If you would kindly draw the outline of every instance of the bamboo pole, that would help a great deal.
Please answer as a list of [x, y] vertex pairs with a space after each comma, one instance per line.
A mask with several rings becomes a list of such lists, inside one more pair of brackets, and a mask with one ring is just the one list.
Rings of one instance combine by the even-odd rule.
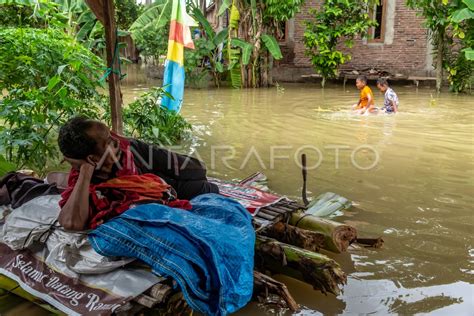
[[333, 252], [338, 253], [346, 251], [349, 245], [355, 241], [357, 237], [357, 232], [355, 228], [351, 226], [326, 219], [321, 218], [301, 212], [296, 212], [291, 215], [289, 223], [291, 225], [318, 233], [324, 234], [325, 238], [324, 244], [322, 248]]
[[120, 134], [123, 134], [122, 106], [122, 95], [120, 87], [120, 74], [115, 72], [119, 67], [119, 60], [116, 49], [117, 40], [116, 31], [114, 0], [86, 0], [87, 5], [88, 5], [93, 13], [104, 26], [106, 45], [106, 55], [107, 67], [110, 71], [108, 78], [110, 107], [111, 111], [112, 130]]
[[[116, 31], [114, 0], [103, 0], [104, 24], [106, 43], [107, 65], [109, 69], [115, 70], [119, 69], [119, 57], [115, 56], [116, 50], [117, 40]], [[122, 105], [122, 96], [120, 86], [120, 74], [112, 70], [108, 78], [109, 88], [109, 93], [111, 112], [112, 130], [117, 133], [123, 134]]]
[[341, 292], [339, 286], [346, 283], [346, 278], [345, 274], [340, 267], [337, 262], [324, 255], [317, 253], [305, 250], [261, 236], [257, 236], [256, 245], [256, 256], [255, 254], [256, 267], [261, 270], [269, 270], [275, 273], [281, 273], [303, 281], [313, 286], [313, 288], [319, 290], [324, 293], [332, 293], [337, 295]]

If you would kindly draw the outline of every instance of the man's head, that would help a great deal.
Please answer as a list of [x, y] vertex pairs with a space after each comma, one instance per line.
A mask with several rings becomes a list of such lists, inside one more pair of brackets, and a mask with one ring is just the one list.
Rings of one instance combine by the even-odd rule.
[[377, 87], [382, 93], [386, 92], [389, 86], [388, 82], [386, 78], [379, 78], [377, 81]]
[[367, 84], [367, 77], [363, 75], [359, 76], [358, 76], [356, 80], [356, 87], [360, 90], [364, 88]]
[[92, 120], [85, 117], [75, 117], [68, 121], [60, 130], [58, 140], [59, 147], [65, 158], [84, 161], [96, 165], [101, 170], [105, 172], [110, 172], [115, 161], [119, 153], [119, 143], [117, 139], [113, 138], [108, 127], [104, 124], [98, 121]]

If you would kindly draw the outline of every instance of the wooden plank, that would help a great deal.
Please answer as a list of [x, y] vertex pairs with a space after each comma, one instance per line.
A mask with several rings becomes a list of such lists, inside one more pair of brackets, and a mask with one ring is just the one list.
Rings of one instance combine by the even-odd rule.
[[146, 306], [144, 307], [152, 308], [159, 304], [160, 302], [159, 300], [150, 296], [143, 294], [141, 294], [135, 298], [134, 297], [134, 301], [141, 305]]
[[427, 81], [436, 81], [436, 78], [434, 77], [424, 77], [414, 76], [410, 76], [409, 75], [408, 80]]
[[292, 210], [285, 208], [284, 208], [279, 205], [274, 205], [276, 206], [268, 206], [264, 208], [267, 209], [273, 212], [275, 212], [281, 214], [285, 214]]
[[278, 212], [270, 209], [269, 207], [264, 207], [266, 208], [261, 208], [260, 211], [273, 216], [276, 217], [281, 215], [285, 213], [286, 212], [281, 213], [283, 212]]
[[257, 213], [256, 217], [260, 217], [264, 219], [269, 221], [273, 221], [275, 218], [275, 217], [269, 214], [267, 214], [261, 211], [261, 210]]

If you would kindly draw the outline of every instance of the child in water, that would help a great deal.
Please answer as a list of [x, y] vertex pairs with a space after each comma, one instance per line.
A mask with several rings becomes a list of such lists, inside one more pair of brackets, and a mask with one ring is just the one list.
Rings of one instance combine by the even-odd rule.
[[363, 114], [374, 113], [378, 110], [375, 107], [373, 92], [367, 84], [367, 80], [366, 76], [359, 76], [356, 80], [356, 86], [360, 91], [360, 98], [358, 103], [353, 106], [353, 109], [358, 113]]
[[398, 98], [397, 94], [389, 86], [387, 79], [383, 78], [379, 78], [377, 82], [377, 87], [383, 94], [384, 92], [384, 105], [382, 109], [380, 109], [386, 113], [394, 113], [398, 112], [399, 101]]

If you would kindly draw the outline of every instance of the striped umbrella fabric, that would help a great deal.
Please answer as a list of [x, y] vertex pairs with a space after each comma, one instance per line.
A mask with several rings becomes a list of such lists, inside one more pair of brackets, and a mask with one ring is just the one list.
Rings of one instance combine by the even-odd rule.
[[164, 88], [174, 99], [164, 96], [162, 99], [161, 105], [168, 110], [178, 112], [180, 111], [183, 99], [185, 78], [184, 63], [184, 47], [194, 49], [194, 45], [191, 34], [190, 27], [196, 25], [195, 21], [186, 13], [186, 7], [185, 0], [173, 0], [173, 4], [171, 17], [167, 58], [165, 65], [163, 84]]

